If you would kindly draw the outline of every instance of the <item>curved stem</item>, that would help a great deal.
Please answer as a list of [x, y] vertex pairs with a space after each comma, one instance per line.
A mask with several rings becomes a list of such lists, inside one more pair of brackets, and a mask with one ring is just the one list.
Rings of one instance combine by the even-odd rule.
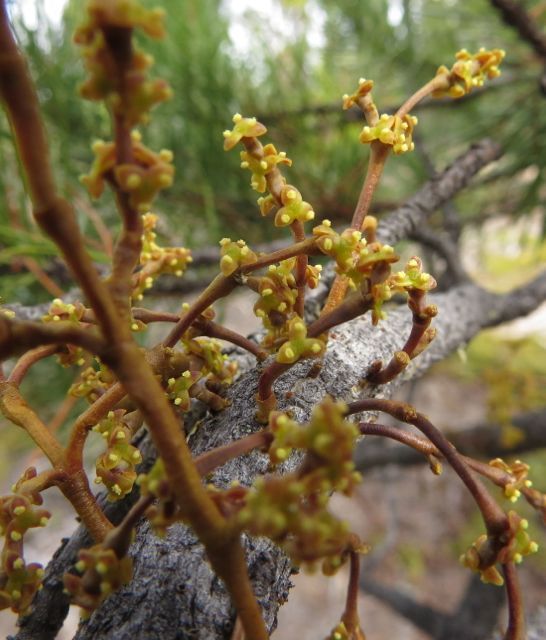
[[505, 581], [505, 586], [508, 603], [508, 611], [509, 617], [508, 626], [503, 640], [525, 640], [527, 636], [525, 629], [525, 620], [523, 600], [516, 567], [513, 561], [503, 565], [502, 566]]
[[419, 413], [411, 406], [407, 404], [390, 400], [371, 398], [367, 398], [349, 404], [347, 415], [367, 411], [382, 411], [404, 422], [411, 424], [424, 433], [427, 438], [434, 444], [470, 491], [482, 514], [488, 533], [493, 536], [497, 536], [505, 530], [507, 525], [507, 519], [505, 513], [493, 499], [479, 480], [473, 476], [465, 460], [447, 439], [426, 417]]
[[[358, 201], [352, 219], [351, 228], [361, 232], [364, 220], [369, 210], [374, 194], [383, 172], [384, 167], [390, 151], [391, 147], [378, 141], [371, 142], [371, 149], [366, 177], [360, 193]], [[328, 313], [342, 302], [345, 296], [348, 286], [348, 281], [346, 277], [338, 275], [335, 279], [330, 291], [326, 302], [321, 314]]]
[[442, 74], [436, 76], [424, 85], [405, 101], [397, 111], [395, 115], [402, 118], [406, 115], [422, 100], [438, 89], [446, 88], [449, 86], [448, 73]]
[[54, 468], [58, 469], [62, 469], [64, 462], [64, 451], [62, 446], [50, 432], [38, 416], [26, 402], [15, 385], [9, 382], [2, 382], [0, 385], [0, 409], [4, 416], [14, 424], [25, 430], [35, 443], [43, 452], [49, 460]]
[[191, 307], [181, 317], [175, 326], [161, 344], [165, 347], [174, 347], [185, 332], [199, 316], [205, 310], [217, 300], [228, 295], [238, 285], [233, 275], [226, 277], [220, 273], [201, 294]]
[[37, 362], [55, 353], [58, 349], [58, 345], [50, 345], [46, 346], [38, 347], [27, 352], [19, 358], [8, 377], [9, 382], [18, 387], [30, 368]]
[[74, 469], [81, 468], [83, 463], [83, 448], [89, 431], [119, 402], [126, 396], [126, 392], [122, 385], [118, 382], [111, 387], [101, 396], [85, 411], [78, 417], [71, 431], [70, 437], [66, 449], [66, 453], [67, 463], [70, 469]]

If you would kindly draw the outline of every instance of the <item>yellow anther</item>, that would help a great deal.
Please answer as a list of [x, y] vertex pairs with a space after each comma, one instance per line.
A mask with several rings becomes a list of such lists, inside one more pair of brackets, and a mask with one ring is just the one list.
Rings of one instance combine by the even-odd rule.
[[126, 184], [129, 189], [135, 189], [139, 187], [141, 185], [142, 181], [141, 177], [137, 174], [132, 174], [128, 176]]

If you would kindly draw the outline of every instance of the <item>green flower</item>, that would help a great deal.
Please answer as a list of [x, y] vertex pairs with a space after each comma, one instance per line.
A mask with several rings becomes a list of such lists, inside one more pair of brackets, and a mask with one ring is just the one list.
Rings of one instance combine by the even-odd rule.
[[233, 121], [235, 125], [232, 130], [227, 130], [223, 132], [224, 142], [224, 150], [228, 151], [237, 145], [243, 137], [258, 137], [266, 133], [267, 131], [266, 127], [257, 121], [255, 117], [249, 118], [244, 118], [241, 114], [237, 113], [233, 116]]

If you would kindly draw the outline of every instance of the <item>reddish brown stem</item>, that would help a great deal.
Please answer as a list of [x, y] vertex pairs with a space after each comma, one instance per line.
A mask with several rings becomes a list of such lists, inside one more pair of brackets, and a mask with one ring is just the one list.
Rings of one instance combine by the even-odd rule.
[[126, 391], [120, 383], [115, 383], [85, 411], [80, 415], [73, 426], [68, 444], [66, 448], [66, 455], [68, 463], [70, 469], [77, 469], [82, 467], [83, 461], [83, 448], [89, 431], [119, 402], [125, 397]]
[[30, 368], [37, 362], [56, 353], [58, 349], [58, 345], [49, 345], [47, 346], [38, 347], [27, 352], [20, 357], [9, 375], [8, 380], [9, 382], [18, 387]]
[[351, 550], [349, 553], [350, 567], [349, 579], [347, 592], [345, 609], [341, 619], [344, 623], [347, 629], [351, 632], [359, 627], [358, 603], [360, 568], [360, 555], [355, 551]]
[[228, 444], [218, 447], [195, 458], [194, 462], [201, 476], [207, 475], [230, 460], [238, 457], [258, 448], [262, 448], [268, 446], [273, 438], [272, 434], [266, 429], [262, 430]]
[[[303, 318], [304, 314], [305, 291], [306, 285], [306, 273], [308, 262], [308, 258], [306, 254], [302, 254], [297, 257], [296, 272], [297, 298], [294, 306], [294, 310], [297, 315]], [[305, 241], [305, 233], [303, 223], [300, 221], [295, 221], [291, 227], [294, 237], [295, 242], [297, 243]]]
[[191, 307], [181, 317], [175, 326], [161, 344], [165, 347], [174, 347], [178, 341], [198, 317], [204, 311], [217, 300], [230, 294], [237, 285], [236, 279], [232, 276], [226, 276], [219, 274], [201, 294]]
[[488, 533], [496, 537], [505, 531], [507, 526], [507, 518], [503, 511], [486, 490], [484, 486], [471, 472], [464, 459], [442, 433], [423, 415], [419, 413], [411, 406], [405, 403], [390, 400], [374, 398], [367, 398], [349, 404], [348, 415], [365, 411], [382, 411], [402, 421], [413, 425], [418, 429], [435, 445], [442, 455], [451, 466], [467, 487], [477, 504], [482, 514]]
[[523, 600], [516, 567], [513, 562], [502, 565], [505, 582], [505, 586], [508, 603], [508, 616], [509, 614], [508, 626], [503, 640], [525, 640], [527, 636], [525, 628], [525, 620]]
[[[315, 338], [327, 332], [333, 327], [353, 319], [367, 312], [371, 307], [372, 301], [361, 295], [359, 291], [351, 295], [338, 306], [334, 308], [328, 313], [322, 315], [309, 326], [307, 334], [311, 338]], [[274, 362], [266, 368], [260, 377], [258, 389], [258, 397], [260, 401], [264, 401], [273, 395], [273, 384], [278, 377], [291, 368], [294, 364], [283, 364]]]

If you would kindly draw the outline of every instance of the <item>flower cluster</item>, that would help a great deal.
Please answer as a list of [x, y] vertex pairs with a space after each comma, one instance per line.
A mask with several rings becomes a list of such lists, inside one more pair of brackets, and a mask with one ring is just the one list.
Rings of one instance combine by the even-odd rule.
[[175, 499], [166, 475], [163, 461], [159, 457], [150, 471], [146, 474], [142, 474], [138, 477], [137, 482], [140, 487], [141, 496], [146, 496], [150, 495], [157, 499], [157, 502], [147, 510], [146, 515], [155, 533], [161, 537], [165, 536], [168, 528], [176, 522], [181, 521], [181, 517], [179, 507]]
[[[372, 320], [375, 325], [384, 315], [382, 308], [384, 302], [390, 300], [395, 293], [405, 293], [409, 295], [415, 290], [426, 292], [437, 286], [434, 278], [422, 270], [422, 264], [419, 258], [415, 257], [410, 260], [402, 271], [391, 273], [391, 265], [399, 261], [399, 257], [391, 246], [377, 241], [368, 242], [361, 232], [353, 229], [347, 229], [340, 233], [333, 230], [330, 220], [325, 220], [313, 229], [313, 234], [317, 240], [317, 246], [322, 252], [335, 260], [337, 273], [348, 277], [350, 288], [358, 288], [373, 301], [372, 310]], [[373, 233], [375, 222], [369, 215], [365, 221]]]
[[[186, 376], [187, 382], [192, 380], [197, 381], [196, 374], [204, 378], [208, 386], [231, 384], [238, 370], [237, 363], [229, 358], [222, 350], [222, 344], [216, 339], [199, 335], [199, 328], [190, 328], [180, 340], [184, 348], [184, 354], [190, 358], [191, 363], [190, 376]], [[208, 309], [203, 315], [211, 319], [215, 316], [212, 309]], [[178, 371], [174, 377], [184, 376], [185, 371]]]
[[95, 482], [104, 484], [107, 490], [108, 500], [113, 501], [121, 499], [131, 491], [137, 476], [136, 466], [143, 460], [139, 450], [131, 444], [132, 433], [130, 428], [123, 421], [125, 410], [121, 409], [111, 412], [92, 429], [101, 434], [106, 444], [106, 451], [96, 459], [96, 470], [97, 476]]
[[0, 497], [0, 534], [5, 538], [0, 559], [0, 610], [10, 608], [17, 613], [22, 613], [29, 607], [36, 592], [40, 587], [44, 573], [41, 565], [34, 563], [27, 564], [24, 558], [24, 536], [30, 528], [43, 527], [49, 522], [50, 513], [44, 509], [38, 508], [42, 503], [42, 498], [38, 492], [25, 489], [25, 484], [37, 476], [35, 468], [28, 468], [12, 489], [12, 495]]
[[147, 10], [136, 0], [91, 0], [87, 6], [87, 20], [75, 33], [75, 42], [83, 47], [83, 56], [89, 76], [81, 88], [81, 94], [86, 98], [92, 100], [104, 100], [113, 112], [124, 119], [128, 128], [147, 121], [150, 109], [157, 104], [172, 97], [172, 92], [167, 83], [161, 79], [150, 80], [146, 75], [146, 71], [153, 63], [153, 58], [132, 47], [130, 38], [132, 29], [139, 28], [152, 38], [161, 38], [164, 34], [163, 20], [164, 12], [160, 9]]
[[346, 406], [327, 397], [314, 411], [308, 425], [299, 425], [282, 413], [274, 412], [270, 415], [269, 427], [274, 438], [268, 451], [272, 464], [283, 462], [295, 448], [307, 452], [300, 473], [281, 477], [258, 478], [248, 492], [237, 517], [239, 524], [252, 535], [266, 535], [281, 545], [296, 563], [312, 563], [323, 560], [322, 570], [328, 574], [337, 570], [345, 560], [345, 552], [351, 540], [348, 526], [327, 511], [331, 491], [341, 491], [349, 496], [361, 477], [355, 470], [352, 455], [358, 432], [355, 425], [344, 419]]
[[280, 193], [280, 198], [282, 203], [282, 207], [276, 213], [274, 222], [275, 226], [280, 227], [288, 226], [294, 223], [295, 221], [306, 222], [314, 219], [314, 212], [311, 205], [303, 200], [300, 192], [294, 187], [290, 185], [284, 185]]
[[221, 251], [220, 268], [224, 276], [228, 276], [235, 272], [239, 267], [256, 262], [257, 258], [256, 254], [249, 248], [244, 240], [233, 241], [229, 238], [223, 238], [220, 242]]
[[143, 226], [142, 245], [140, 259], [141, 269], [133, 275], [133, 299], [142, 300], [145, 291], [153, 286], [154, 279], [163, 274], [169, 274], [181, 277], [193, 260], [190, 250], [182, 247], [162, 247], [157, 244], [157, 235], [155, 231], [158, 218], [154, 213], [147, 213], [142, 216]]
[[116, 382], [116, 378], [110, 369], [96, 358], [98, 365], [98, 369], [89, 367], [82, 371], [78, 381], [71, 385], [69, 390], [69, 394], [75, 397], [79, 397], [86, 398], [91, 405], [94, 402], [111, 386]]
[[292, 313], [297, 297], [297, 287], [293, 273], [296, 263], [295, 258], [280, 262], [278, 265], [269, 265], [266, 275], [259, 278], [258, 292], [260, 296], [254, 305], [254, 314], [260, 318], [267, 332], [262, 341], [262, 346], [269, 348], [275, 348], [279, 340], [285, 338], [287, 334], [286, 329], [287, 323]]
[[266, 191], [267, 187], [267, 182], [266, 177], [273, 169], [278, 164], [292, 165], [292, 161], [287, 156], [285, 152], [278, 152], [273, 144], [266, 144], [263, 149], [263, 158], [259, 159], [256, 158], [246, 151], [240, 152], [241, 164], [241, 168], [250, 170], [252, 174], [251, 181], [251, 187], [257, 192], [262, 193]]
[[278, 363], [287, 364], [292, 364], [303, 358], [317, 357], [323, 354], [326, 346], [323, 340], [307, 337], [307, 328], [303, 320], [299, 316], [295, 315], [288, 323], [288, 340], [282, 344], [278, 351], [276, 359]]
[[396, 115], [382, 114], [376, 124], [372, 126], [365, 125], [360, 135], [360, 141], [363, 143], [370, 143], [377, 140], [386, 145], [392, 146], [393, 152], [398, 155], [409, 151], [413, 151], [415, 145], [412, 140], [413, 130], [418, 122], [417, 116], [405, 115], [401, 117]]
[[504, 50], [498, 49], [488, 50], [482, 48], [475, 54], [470, 54], [465, 48], [456, 53], [456, 61], [450, 70], [443, 65], [438, 68], [436, 76], [446, 76], [446, 86], [438, 89], [431, 94], [436, 98], [447, 96], [459, 98], [471, 92], [474, 88], [482, 86], [486, 79], [492, 79], [500, 76], [499, 66], [505, 56]]
[[329, 636], [324, 640], [366, 640], [365, 636], [359, 625], [352, 630], [348, 630], [344, 622], [340, 622], [331, 632]]
[[114, 142], [95, 141], [92, 147], [95, 158], [90, 173], [81, 178], [82, 183], [86, 186], [92, 197], [97, 198], [103, 193], [105, 180], [112, 180], [120, 190], [128, 195], [130, 205], [142, 214], [149, 212], [152, 206], [152, 202], [160, 190], [171, 186], [174, 174], [173, 157], [172, 152], [165, 149], [156, 153], [141, 143], [141, 134], [137, 131], [132, 131], [131, 138], [132, 163], [118, 164], [116, 146]]
[[132, 578], [132, 559], [124, 553], [120, 558], [114, 549], [108, 547], [106, 542], [87, 549], [81, 549], [78, 555], [79, 559], [75, 566], [78, 575], [71, 573], [66, 573], [63, 578], [66, 591], [71, 595], [72, 602], [82, 608], [82, 618], [88, 617], [110, 594], [129, 582]]
[[167, 394], [169, 399], [173, 401], [174, 405], [182, 411], [187, 411], [190, 409], [191, 403], [190, 391], [193, 386], [202, 376], [201, 372], [186, 370], [177, 378], [172, 377], [167, 380]]
[[285, 414], [273, 412], [270, 419], [269, 427], [274, 437], [268, 451], [272, 464], [280, 463], [289, 456], [293, 449], [305, 450], [312, 457], [315, 468], [307, 473], [303, 480], [308, 491], [324, 491], [325, 487], [330, 491], [340, 491], [347, 495], [351, 494], [356, 484], [360, 483], [361, 477], [355, 470], [352, 455], [359, 432], [355, 424], [345, 419], [346, 405], [342, 402], [334, 402], [328, 395], [314, 410], [308, 424], [302, 426], [289, 419]]
[[531, 540], [527, 532], [528, 526], [528, 521], [521, 518], [515, 511], [509, 511], [508, 516], [508, 528], [503, 534], [503, 544], [499, 547], [498, 539], [482, 534], [460, 558], [461, 563], [472, 570], [481, 573], [481, 580], [485, 583], [490, 583], [500, 586], [504, 583], [502, 576], [496, 567], [496, 563], [504, 564], [510, 562], [518, 564], [522, 562], [523, 557], [538, 552], [538, 544]]
[[[57, 298], [52, 301], [47, 313], [42, 316], [42, 321], [47, 322], [56, 322], [65, 321], [80, 324], [82, 318], [85, 311], [85, 306], [77, 301], [75, 304], [63, 302], [61, 299]], [[82, 348], [69, 344], [65, 344], [63, 349], [57, 356], [58, 362], [63, 366], [70, 366], [75, 365], [80, 366], [85, 363], [84, 352]]]
[[504, 485], [504, 494], [511, 502], [515, 503], [521, 495], [521, 488], [530, 488], [532, 485], [532, 481], [528, 479], [529, 465], [519, 460], [517, 460], [511, 464], [507, 464], [502, 458], [497, 458], [489, 462], [490, 466], [501, 470], [510, 475], [511, 480]]
[[255, 117], [249, 118], [244, 118], [241, 114], [237, 113], [233, 117], [234, 128], [231, 130], [226, 130], [223, 132], [224, 142], [224, 150], [228, 151], [235, 147], [243, 138], [256, 138], [265, 134], [267, 131], [266, 127], [258, 121]]
[[357, 91], [352, 94], [344, 94], [342, 98], [343, 102], [343, 109], [346, 110], [358, 103], [360, 99], [370, 94], [370, 93], [373, 88], [374, 84], [373, 80], [362, 78], [360, 78], [358, 82], [358, 86]]

